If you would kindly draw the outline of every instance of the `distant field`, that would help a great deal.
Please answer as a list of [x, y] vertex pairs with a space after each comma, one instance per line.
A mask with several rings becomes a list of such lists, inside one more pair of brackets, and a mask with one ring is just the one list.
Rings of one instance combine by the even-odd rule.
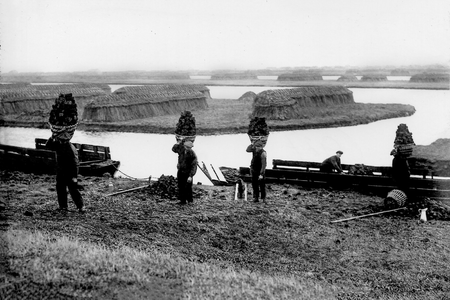
[[126, 80], [108, 81], [107, 84], [165, 84], [169, 83], [178, 84], [196, 84], [214, 86], [270, 86], [291, 87], [314, 86], [344, 86], [350, 88], [390, 88], [413, 89], [450, 89], [450, 83], [440, 82], [425, 82], [421, 83], [405, 81], [392, 81], [370, 82], [363, 82], [359, 81], [353, 82], [346, 82], [329, 80], [317, 81], [288, 81], [266, 80], [261, 79], [253, 80], [221, 80], [199, 79], [192, 79], [190, 80], [173, 80], [169, 81], [165, 80]]

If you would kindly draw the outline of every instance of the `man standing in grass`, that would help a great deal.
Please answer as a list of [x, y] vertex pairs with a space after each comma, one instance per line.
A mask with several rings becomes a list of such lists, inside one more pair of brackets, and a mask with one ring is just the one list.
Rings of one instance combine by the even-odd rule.
[[265, 172], [267, 164], [267, 154], [263, 147], [264, 146], [262, 141], [256, 141], [255, 143], [248, 146], [246, 151], [252, 153], [252, 158], [250, 167], [250, 171], [252, 179], [253, 199], [254, 202], [259, 202], [259, 197], [264, 203], [266, 199], [265, 178]]
[[197, 169], [197, 157], [194, 151], [192, 150], [193, 142], [181, 140], [172, 147], [172, 151], [178, 154], [177, 175], [178, 188], [179, 192], [179, 196], [178, 197], [180, 201], [178, 204], [183, 205], [187, 203], [193, 203], [193, 194], [192, 189], [193, 181], [193, 177], [196, 173]]

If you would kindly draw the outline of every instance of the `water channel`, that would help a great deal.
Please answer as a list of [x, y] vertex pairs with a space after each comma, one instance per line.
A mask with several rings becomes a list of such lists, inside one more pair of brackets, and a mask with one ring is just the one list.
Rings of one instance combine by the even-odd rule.
[[[427, 145], [440, 138], [450, 138], [450, 91], [446, 90], [371, 89], [367, 88], [363, 89], [352, 88], [355, 102], [366, 103], [401, 103], [414, 105], [416, 112], [413, 116], [379, 121], [364, 125], [335, 128], [271, 132], [266, 148], [269, 168], [273, 159], [321, 161], [339, 150], [343, 150], [342, 163], [349, 164], [362, 163], [367, 165], [390, 166], [392, 158], [389, 154], [392, 148], [397, 126], [401, 123], [407, 123], [417, 145]], [[85, 132], [77, 129], [71, 142], [110, 146], [113, 159], [121, 161], [120, 172], [115, 176], [140, 178], [157, 177], [161, 175], [175, 175], [177, 155], [170, 150], [176, 139], [171, 135], [112, 132]], [[250, 141], [246, 134], [232, 134], [212, 136], [197, 136], [194, 149], [200, 161], [217, 166], [225, 166], [237, 168], [249, 165], [251, 154], [244, 152]], [[34, 137], [47, 138], [52, 134], [46, 129], [0, 127], [0, 143], [17, 146], [34, 148]], [[274, 87], [242, 87], [208, 86], [212, 97], [219, 99], [237, 99], [248, 90], [257, 93], [263, 90], [276, 88]], [[194, 180], [207, 185], [206, 176], [199, 170]], [[111, 86], [113, 90], [119, 86]]]

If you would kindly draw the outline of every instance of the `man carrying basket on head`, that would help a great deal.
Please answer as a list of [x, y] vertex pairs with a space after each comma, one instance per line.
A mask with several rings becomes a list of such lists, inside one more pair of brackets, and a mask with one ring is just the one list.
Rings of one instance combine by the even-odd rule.
[[264, 203], [266, 200], [265, 177], [265, 172], [267, 164], [267, 152], [263, 149], [266, 145], [269, 134], [269, 128], [266, 122], [265, 118], [255, 117], [250, 120], [247, 134], [248, 133], [251, 143], [252, 144], [247, 147], [246, 151], [252, 153], [252, 158], [250, 167], [250, 171], [252, 179], [253, 199], [254, 202], [259, 202], [260, 198]]
[[79, 163], [77, 150], [70, 141], [74, 133], [78, 123], [77, 107], [74, 99], [71, 94], [61, 94], [55, 102], [50, 113], [49, 123], [52, 134], [47, 143], [47, 147], [56, 152], [57, 163], [56, 178], [56, 186], [59, 208], [60, 211], [65, 212], [68, 210], [67, 195], [67, 188], [77, 208], [81, 213], [85, 212], [81, 194], [78, 189], [78, 167]]
[[180, 201], [178, 204], [183, 205], [187, 203], [193, 203], [193, 194], [192, 190], [193, 180], [193, 176], [196, 174], [198, 161], [195, 153], [192, 149], [196, 134], [195, 118], [190, 111], [183, 111], [177, 123], [175, 131], [177, 143], [172, 147], [172, 151], [178, 154], [177, 177], [179, 195], [178, 197]]
[[258, 140], [247, 147], [246, 151], [252, 153], [252, 158], [250, 168], [251, 176], [252, 180], [253, 198], [253, 202], [259, 202], [260, 198], [264, 203], [266, 200], [265, 177], [265, 172], [267, 164], [267, 152], [263, 149], [264, 145], [264, 141]]
[[193, 145], [193, 142], [188, 140], [186, 141], [180, 139], [172, 148], [172, 151], [178, 154], [177, 174], [177, 178], [179, 194], [179, 198], [180, 202], [177, 204], [184, 205], [187, 203], [193, 203], [193, 193], [192, 189], [193, 181], [193, 177], [196, 173], [197, 169], [197, 157], [195, 153], [192, 149]]

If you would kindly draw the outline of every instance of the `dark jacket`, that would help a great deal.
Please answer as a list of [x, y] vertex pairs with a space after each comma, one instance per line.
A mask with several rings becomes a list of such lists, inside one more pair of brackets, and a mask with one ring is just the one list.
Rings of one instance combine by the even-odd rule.
[[68, 176], [72, 178], [76, 178], [78, 174], [78, 168], [79, 164], [78, 153], [74, 145], [69, 142], [64, 143], [57, 143], [55, 147], [57, 162], [57, 173], [63, 173]]
[[394, 156], [392, 163], [392, 176], [396, 182], [400, 183], [401, 184], [406, 184], [410, 177], [410, 170], [408, 160], [399, 156]]
[[340, 159], [337, 155], [333, 155], [322, 162], [322, 166], [321, 167], [322, 170], [328, 170], [332, 171], [334, 168], [337, 172], [341, 173], [343, 172]]
[[250, 168], [253, 174], [258, 174], [264, 176], [267, 164], [267, 155], [266, 150], [262, 149], [258, 151], [256, 149], [253, 145], [249, 145], [246, 150], [246, 152], [252, 152], [252, 158], [250, 166]]
[[186, 149], [186, 148], [183, 144], [179, 144], [177, 143], [172, 147], [172, 151], [178, 154], [178, 162], [177, 166], [178, 170], [192, 177], [196, 174], [198, 161], [195, 152], [191, 149]]

